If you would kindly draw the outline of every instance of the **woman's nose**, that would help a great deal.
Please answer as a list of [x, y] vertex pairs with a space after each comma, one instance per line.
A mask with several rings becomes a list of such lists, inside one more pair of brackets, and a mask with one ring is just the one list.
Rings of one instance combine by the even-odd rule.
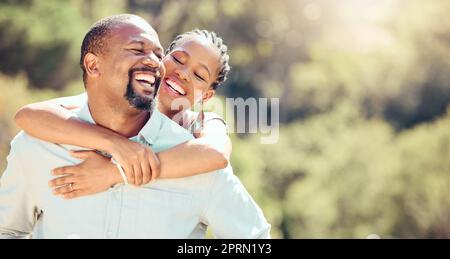
[[178, 77], [182, 80], [188, 81], [189, 83], [189, 79], [190, 80], [188, 71], [185, 70], [187, 69], [176, 69], [175, 73], [176, 73]]

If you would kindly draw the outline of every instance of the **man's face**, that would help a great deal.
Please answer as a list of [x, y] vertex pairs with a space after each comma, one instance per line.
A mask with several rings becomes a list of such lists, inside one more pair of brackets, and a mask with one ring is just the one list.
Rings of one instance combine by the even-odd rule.
[[161, 80], [165, 73], [164, 67], [162, 63], [163, 51], [156, 32], [145, 22], [137, 21], [131, 21], [120, 25], [111, 32], [111, 36], [106, 41], [106, 52], [99, 56], [100, 67], [99, 65], [100, 74], [98, 82], [99, 90], [104, 91], [105, 95], [112, 101], [118, 104], [126, 102], [133, 107], [139, 110], [153, 111], [154, 102]]

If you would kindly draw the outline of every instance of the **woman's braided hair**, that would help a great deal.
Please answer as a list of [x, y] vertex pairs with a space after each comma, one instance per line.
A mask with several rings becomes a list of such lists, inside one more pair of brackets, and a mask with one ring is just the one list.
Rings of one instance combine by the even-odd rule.
[[179, 43], [182, 39], [188, 36], [196, 36], [203, 37], [210, 41], [214, 46], [216, 46], [220, 53], [220, 67], [218, 76], [216, 80], [212, 85], [212, 87], [215, 91], [226, 79], [231, 69], [229, 62], [228, 48], [223, 42], [222, 38], [216, 35], [216, 33], [205, 30], [194, 29], [196, 30], [187, 32], [183, 34], [177, 36], [174, 41], [170, 44], [168, 49], [166, 50], [166, 54], [170, 53]]

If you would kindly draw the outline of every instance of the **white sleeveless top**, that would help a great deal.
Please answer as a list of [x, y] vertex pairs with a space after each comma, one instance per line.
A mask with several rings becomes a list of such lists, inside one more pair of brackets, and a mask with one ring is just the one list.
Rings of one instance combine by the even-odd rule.
[[186, 123], [188, 124], [183, 126], [193, 135], [200, 134], [203, 129], [205, 124], [209, 122], [214, 120], [218, 120], [222, 122], [225, 126], [227, 126], [226, 122], [220, 116], [215, 113], [211, 112], [196, 112], [189, 110], [188, 110], [184, 112], [188, 118], [189, 123]]

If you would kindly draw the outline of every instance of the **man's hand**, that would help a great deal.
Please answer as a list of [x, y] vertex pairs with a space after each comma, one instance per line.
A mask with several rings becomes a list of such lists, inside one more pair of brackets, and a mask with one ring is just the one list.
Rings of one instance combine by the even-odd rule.
[[62, 176], [49, 182], [50, 187], [54, 188], [53, 193], [56, 195], [60, 195], [65, 199], [71, 199], [106, 191], [112, 186], [123, 181], [115, 165], [111, 163], [109, 159], [93, 151], [72, 151], [71, 155], [76, 158], [84, 160], [83, 162], [77, 165], [58, 168], [53, 170], [52, 174], [56, 176]]

